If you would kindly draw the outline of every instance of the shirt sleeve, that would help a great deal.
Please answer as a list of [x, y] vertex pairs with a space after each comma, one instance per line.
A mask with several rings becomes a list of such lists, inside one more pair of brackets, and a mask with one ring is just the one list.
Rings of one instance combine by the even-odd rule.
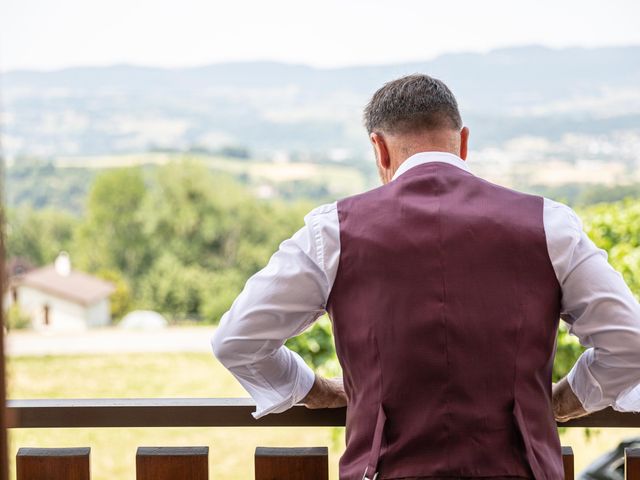
[[257, 408], [253, 415], [256, 419], [271, 413], [278, 413], [288, 409], [304, 398], [314, 384], [315, 374], [298, 354], [284, 346], [286, 339], [298, 335], [325, 312], [326, 302], [332, 285], [339, 256], [339, 237], [335, 202], [315, 208], [304, 217], [305, 225], [291, 237], [283, 241], [266, 266], [248, 279], [242, 291], [222, 317], [211, 341], [214, 354], [255, 400]]
[[632, 400], [639, 395], [637, 387], [640, 382], [640, 307], [620, 273], [609, 264], [607, 252], [597, 247], [584, 231], [582, 221], [570, 207], [545, 198], [545, 227], [550, 257], [562, 290], [561, 318], [568, 324], [570, 333], [577, 336], [581, 344], [588, 348], [579, 358], [568, 374], [567, 381], [587, 412], [600, 410], [609, 406], [620, 411], [640, 410], [640, 402]]

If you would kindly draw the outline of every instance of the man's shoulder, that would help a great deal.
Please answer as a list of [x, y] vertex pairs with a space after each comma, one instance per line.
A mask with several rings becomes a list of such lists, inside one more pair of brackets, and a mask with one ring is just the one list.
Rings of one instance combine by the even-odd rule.
[[583, 227], [582, 221], [574, 210], [568, 205], [562, 202], [551, 199], [547, 197], [542, 197], [544, 201], [544, 209], [545, 225], [553, 226], [554, 228], [559, 229], [563, 227], [569, 228], [571, 231], [580, 232]]
[[554, 229], [560, 229], [565, 227], [569, 227], [573, 231], [582, 229], [582, 222], [574, 210], [567, 204], [557, 200], [552, 199], [543, 195], [524, 191], [495, 183], [480, 177], [476, 177], [481, 181], [507, 194], [524, 199], [534, 199], [542, 203], [543, 213], [543, 218], [545, 226], [553, 226]]
[[337, 207], [337, 200], [331, 202], [325, 203], [315, 207], [304, 216], [309, 218], [313, 217], [324, 216], [331, 214], [336, 211]]
[[324, 232], [333, 230], [333, 225], [338, 223], [337, 200], [319, 205], [308, 212], [304, 217], [304, 222], [307, 228], [311, 230], [314, 235], [316, 235], [320, 232]]
[[519, 189], [494, 182], [488, 179], [472, 173], [472, 178], [476, 181], [491, 189], [494, 189], [504, 194], [522, 198], [536, 199], [541, 200], [545, 197], [531, 192], [527, 192]]

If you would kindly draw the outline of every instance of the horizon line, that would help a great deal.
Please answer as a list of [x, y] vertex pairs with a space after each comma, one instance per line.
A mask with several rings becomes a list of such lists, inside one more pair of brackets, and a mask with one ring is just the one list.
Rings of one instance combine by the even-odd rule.
[[468, 55], [487, 55], [506, 50], [539, 49], [552, 51], [575, 50], [600, 50], [613, 49], [640, 48], [640, 43], [627, 43], [615, 45], [589, 46], [566, 46], [558, 47], [536, 43], [525, 43], [480, 50], [455, 50], [420, 59], [378, 63], [356, 63], [347, 65], [323, 66], [300, 62], [270, 59], [221, 60], [189, 65], [176, 65], [172, 66], [153, 64], [136, 63], [128, 61], [90, 64], [79, 64], [48, 68], [26, 67], [5, 69], [0, 64], [0, 75], [20, 73], [57, 73], [72, 70], [86, 69], [131, 68], [137, 68], [155, 70], [195, 70], [215, 66], [230, 65], [267, 64], [306, 68], [321, 71], [345, 70], [355, 68], [390, 67], [410, 64], [427, 63], [449, 56]]

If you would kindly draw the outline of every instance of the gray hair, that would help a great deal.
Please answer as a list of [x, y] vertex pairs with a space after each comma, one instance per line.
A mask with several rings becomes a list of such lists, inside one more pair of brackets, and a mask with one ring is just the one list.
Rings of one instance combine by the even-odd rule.
[[385, 84], [375, 92], [370, 101], [364, 109], [364, 123], [368, 133], [375, 132], [385, 132], [395, 134], [411, 133], [423, 130], [432, 130], [444, 128], [457, 129], [462, 129], [462, 121], [454, 95], [443, 82], [425, 74], [413, 74], [396, 79]]

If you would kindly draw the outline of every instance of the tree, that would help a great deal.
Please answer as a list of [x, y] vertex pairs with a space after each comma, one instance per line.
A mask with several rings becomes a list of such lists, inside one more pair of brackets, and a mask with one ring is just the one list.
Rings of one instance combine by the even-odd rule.
[[129, 283], [122, 275], [122, 274], [114, 270], [108, 270], [104, 269], [96, 272], [97, 276], [114, 284], [116, 289], [110, 297], [111, 315], [114, 320], [119, 320], [131, 310], [132, 301], [131, 294], [131, 289]]
[[640, 199], [628, 198], [619, 202], [598, 204], [587, 207], [581, 212], [584, 218], [585, 230], [595, 244], [607, 251], [609, 261], [623, 276], [636, 298], [640, 298]]
[[53, 262], [60, 251], [65, 250], [70, 251], [72, 248], [74, 231], [79, 222], [73, 215], [64, 212], [47, 209], [35, 211], [27, 207], [8, 210], [7, 233], [7, 258], [20, 257], [28, 260], [38, 267]]
[[327, 376], [335, 376], [340, 375], [341, 369], [335, 351], [330, 317], [326, 314], [316, 320], [313, 325], [302, 334], [287, 340], [286, 346], [299, 353], [304, 360], [321, 374]]
[[[640, 299], [640, 200], [630, 198], [618, 202], [597, 204], [586, 207], [577, 212], [584, 223], [584, 230], [594, 243], [607, 252], [610, 264], [621, 273], [625, 281], [635, 296]], [[561, 328], [559, 332], [557, 353], [554, 368], [554, 380], [566, 375], [584, 349], [579, 344], [576, 337], [569, 335], [566, 328]]]
[[86, 217], [78, 232], [76, 245], [79, 264], [86, 270], [93, 272], [105, 269], [120, 272], [125, 278], [134, 279], [145, 270], [150, 260], [150, 254], [143, 228], [143, 220], [140, 209], [146, 194], [146, 188], [141, 170], [137, 168], [123, 168], [103, 172], [96, 179], [89, 193]]
[[303, 223], [304, 208], [299, 205], [291, 206], [277, 202], [259, 200], [227, 174], [209, 171], [202, 163], [187, 159], [165, 165], [156, 171], [152, 185], [141, 209], [148, 251], [153, 252], [152, 265], [140, 282], [142, 299], [144, 305], [154, 305], [164, 313], [177, 317], [186, 315], [209, 322], [217, 322], [241, 290], [248, 277], [264, 266], [282, 241], [293, 234]]
[[207, 272], [197, 265], [186, 266], [170, 252], [164, 252], [155, 262], [147, 274], [141, 279], [139, 288], [140, 296], [139, 302], [143, 307], [159, 311], [175, 319], [198, 318], [199, 312], [202, 300], [200, 292], [202, 284], [206, 283]]

